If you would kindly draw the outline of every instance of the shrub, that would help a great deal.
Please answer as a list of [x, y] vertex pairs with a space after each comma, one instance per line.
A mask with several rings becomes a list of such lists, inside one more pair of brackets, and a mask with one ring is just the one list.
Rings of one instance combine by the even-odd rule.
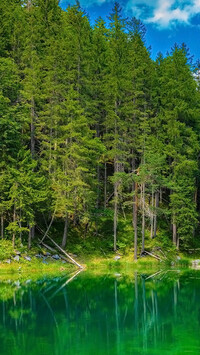
[[0, 240], [0, 260], [4, 260], [8, 258], [10, 258], [13, 253], [13, 249], [12, 242], [7, 240]]

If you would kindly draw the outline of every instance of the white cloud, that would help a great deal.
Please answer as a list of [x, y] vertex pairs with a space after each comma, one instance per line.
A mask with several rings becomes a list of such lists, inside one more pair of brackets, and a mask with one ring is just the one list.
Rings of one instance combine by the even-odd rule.
[[200, 0], [192, 0], [188, 1], [180, 0], [129, 0], [127, 5], [127, 9], [131, 9], [133, 13], [136, 17], [140, 17], [145, 23], [150, 23], [155, 24], [161, 28], [165, 28], [169, 27], [174, 24], [179, 23], [190, 24], [191, 19], [196, 15], [200, 13]]

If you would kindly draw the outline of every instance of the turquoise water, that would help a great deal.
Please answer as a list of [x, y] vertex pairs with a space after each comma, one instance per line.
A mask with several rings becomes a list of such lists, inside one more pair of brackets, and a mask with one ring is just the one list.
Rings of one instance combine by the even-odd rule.
[[170, 270], [151, 277], [147, 274], [134, 273], [127, 275], [116, 274], [95, 276], [91, 273], [83, 272], [67, 283], [68, 277], [49, 279], [44, 279], [36, 283], [29, 280], [24, 284], [9, 281], [0, 283], [0, 355], [15, 355], [55, 355], [111, 355], [146, 354], [151, 355], [200, 354], [200, 272], [196, 271], [184, 273]]

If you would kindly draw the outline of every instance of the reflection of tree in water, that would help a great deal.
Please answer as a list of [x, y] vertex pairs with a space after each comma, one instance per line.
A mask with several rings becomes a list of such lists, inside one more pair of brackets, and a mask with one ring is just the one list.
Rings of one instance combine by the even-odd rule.
[[151, 278], [135, 272], [134, 277], [126, 276], [101, 276], [95, 277], [87, 273], [83, 273], [75, 278], [71, 283], [67, 283], [67, 278], [51, 281], [46, 280], [39, 284], [17, 285], [9, 284], [12, 291], [8, 290], [9, 297], [1, 297], [0, 342], [0, 354], [44, 354], [69, 355], [73, 354], [88, 355], [149, 354], [169, 354], [170, 349], [175, 347], [177, 352], [190, 347], [191, 353], [197, 354], [200, 343], [198, 335], [200, 328], [200, 306], [199, 302], [200, 290], [200, 284], [197, 273], [190, 273], [187, 277], [174, 273], [160, 274]]

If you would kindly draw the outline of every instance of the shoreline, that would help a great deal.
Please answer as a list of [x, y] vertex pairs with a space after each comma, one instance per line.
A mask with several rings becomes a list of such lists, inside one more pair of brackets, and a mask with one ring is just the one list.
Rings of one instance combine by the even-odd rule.
[[9, 265], [4, 261], [0, 261], [0, 280], [2, 276], [11, 275], [15, 278], [22, 279], [38, 279], [44, 277], [51, 277], [76, 272], [79, 270], [86, 271], [91, 271], [97, 274], [100, 273], [121, 272], [125, 273], [136, 272], [155, 272], [160, 270], [170, 268], [168, 269], [178, 268], [193, 269], [197, 270], [200, 269], [200, 259], [182, 257], [173, 261], [169, 260], [162, 262], [150, 257], [141, 258], [136, 261], [133, 260], [132, 256], [122, 256], [116, 260], [114, 255], [107, 257], [90, 257], [86, 255], [84, 259], [82, 255], [79, 259], [83, 266], [83, 269], [79, 269], [77, 266], [70, 263], [63, 263], [59, 260], [46, 263], [43, 262], [34, 258], [30, 261], [24, 261], [20, 262], [12, 261]]

